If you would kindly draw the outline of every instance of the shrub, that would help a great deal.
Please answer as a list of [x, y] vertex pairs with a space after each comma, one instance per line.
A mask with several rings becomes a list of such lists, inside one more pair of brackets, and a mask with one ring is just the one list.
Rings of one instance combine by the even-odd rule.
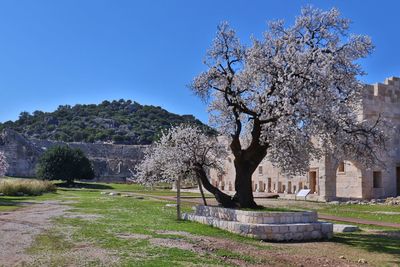
[[72, 184], [74, 180], [87, 179], [94, 179], [94, 173], [93, 169], [89, 160], [85, 155], [80, 149], [74, 149], [67, 146], [56, 146], [47, 150], [42, 156], [39, 161], [37, 169], [37, 177], [47, 180], [62, 180], [67, 182], [67, 184]]
[[34, 180], [23, 179], [19, 180], [11, 179], [5, 179], [0, 181], [0, 193], [1, 193], [7, 196], [18, 196], [22, 195], [37, 196], [43, 194], [43, 193], [54, 192], [56, 191], [56, 187], [53, 183], [48, 181]]

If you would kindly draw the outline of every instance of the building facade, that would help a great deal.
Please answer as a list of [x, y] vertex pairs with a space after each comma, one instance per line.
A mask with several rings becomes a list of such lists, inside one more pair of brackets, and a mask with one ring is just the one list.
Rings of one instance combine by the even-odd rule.
[[[311, 162], [308, 173], [303, 176], [291, 176], [283, 174], [267, 160], [259, 165], [252, 178], [253, 191], [261, 196], [266, 193], [277, 193], [286, 198], [295, 198], [295, 194], [302, 189], [311, 189], [308, 199], [323, 201], [329, 201], [337, 199], [367, 199], [380, 198], [400, 195], [400, 138], [398, 129], [400, 129], [400, 78], [392, 77], [381, 83], [366, 86], [363, 92], [362, 105], [358, 115], [361, 120], [372, 120], [382, 116], [390, 121], [397, 129], [396, 134], [386, 148], [388, 153], [380, 159], [386, 164], [385, 168], [379, 167], [363, 168], [356, 160], [338, 159], [333, 155], [326, 155], [319, 160]], [[225, 175], [219, 176], [211, 171], [211, 182], [223, 191], [235, 192], [234, 184], [235, 174], [232, 155], [225, 160]]]

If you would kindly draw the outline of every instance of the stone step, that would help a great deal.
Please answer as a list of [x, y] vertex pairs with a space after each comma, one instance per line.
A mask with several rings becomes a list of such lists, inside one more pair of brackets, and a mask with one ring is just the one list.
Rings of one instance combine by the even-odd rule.
[[193, 221], [209, 225], [248, 237], [262, 240], [275, 241], [296, 241], [311, 240], [328, 239], [333, 236], [333, 224], [325, 222], [295, 223], [280, 223], [268, 224], [246, 223], [236, 221], [222, 220], [222, 219], [209, 216], [200, 216], [200, 215], [184, 213], [181, 219]]
[[269, 212], [265, 211], [252, 211], [240, 210], [218, 207], [200, 205], [194, 206], [195, 215], [209, 217], [213, 217], [218, 218], [222, 220], [242, 222], [242, 223], [263, 224], [274, 224], [297, 223], [309, 223], [318, 222], [317, 213], [313, 211], [277, 212], [273, 211]]
[[358, 231], [360, 230], [358, 226], [350, 225], [338, 224], [334, 224], [333, 227], [333, 232], [338, 233], [353, 232]]

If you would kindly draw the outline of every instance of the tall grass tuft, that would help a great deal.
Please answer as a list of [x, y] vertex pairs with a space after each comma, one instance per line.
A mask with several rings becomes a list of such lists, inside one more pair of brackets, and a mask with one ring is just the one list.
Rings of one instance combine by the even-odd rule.
[[56, 191], [56, 186], [52, 182], [39, 180], [21, 179], [2, 179], [0, 182], [0, 193], [1, 193], [7, 196], [20, 196], [24, 195], [35, 196], [42, 195], [43, 193], [54, 192]]

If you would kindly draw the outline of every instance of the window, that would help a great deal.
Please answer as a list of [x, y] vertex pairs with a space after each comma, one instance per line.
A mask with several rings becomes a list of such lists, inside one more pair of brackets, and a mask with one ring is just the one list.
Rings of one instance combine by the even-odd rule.
[[373, 174], [373, 188], [382, 188], [382, 175], [380, 171], [374, 171]]
[[259, 166], [258, 169], [259, 174], [262, 175], [263, 173], [263, 167], [261, 166]]
[[229, 163], [233, 162], [232, 161], [230, 157], [227, 158]]
[[341, 161], [339, 164], [338, 168], [338, 172], [344, 173], [345, 171], [345, 166], [344, 161]]

